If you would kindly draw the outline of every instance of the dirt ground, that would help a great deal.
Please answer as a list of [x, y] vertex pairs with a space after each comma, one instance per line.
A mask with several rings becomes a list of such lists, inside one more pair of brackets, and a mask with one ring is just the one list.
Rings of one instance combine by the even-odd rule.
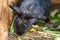
[[15, 33], [13, 33], [9, 32], [9, 40], [50, 40], [54, 40], [54, 37], [58, 36], [56, 35], [52, 35], [44, 32], [38, 31], [34, 32], [29, 32], [31, 33], [28, 32], [21, 36], [20, 39], [18, 37]]

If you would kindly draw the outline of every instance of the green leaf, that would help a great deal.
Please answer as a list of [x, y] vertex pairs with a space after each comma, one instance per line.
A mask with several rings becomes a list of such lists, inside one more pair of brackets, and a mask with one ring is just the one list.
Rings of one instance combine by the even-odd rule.
[[56, 22], [60, 22], [60, 19], [53, 19], [52, 21]]
[[55, 16], [59, 10], [57, 9], [53, 11], [53, 13], [52, 11], [50, 15], [53, 17], [55, 17]]
[[14, 28], [13, 21], [10, 29], [10, 30], [13, 34], [14, 31]]
[[58, 17], [50, 17], [53, 22], [60, 22], [60, 18]]
[[60, 37], [56, 37], [58, 38], [53, 38], [56, 40], [60, 40]]
[[59, 24], [57, 28], [60, 29], [60, 25]]

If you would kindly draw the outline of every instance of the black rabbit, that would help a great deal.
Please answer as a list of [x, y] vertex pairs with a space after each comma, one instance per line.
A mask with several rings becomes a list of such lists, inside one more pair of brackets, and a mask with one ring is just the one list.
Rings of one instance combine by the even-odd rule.
[[32, 26], [33, 25], [35, 25], [39, 23], [39, 20], [44, 20], [45, 22], [49, 22], [49, 18], [50, 8], [51, 3], [50, 5], [50, 0], [23, 0], [19, 6], [18, 8], [18, 6], [10, 5], [8, 6], [15, 11], [17, 15], [14, 21], [14, 26], [15, 30], [18, 35], [21, 35], [28, 31]]

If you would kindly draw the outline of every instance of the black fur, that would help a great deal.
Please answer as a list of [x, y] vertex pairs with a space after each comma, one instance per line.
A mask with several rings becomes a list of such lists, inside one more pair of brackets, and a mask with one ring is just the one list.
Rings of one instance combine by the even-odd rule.
[[50, 8], [50, 0], [23, 0], [20, 5], [19, 7], [11, 5], [8, 6], [15, 11], [17, 15], [14, 21], [14, 27], [17, 34], [21, 35], [28, 31], [32, 26], [33, 25], [35, 25], [39, 23], [39, 20], [44, 20], [45, 22], [49, 22], [49, 18]]

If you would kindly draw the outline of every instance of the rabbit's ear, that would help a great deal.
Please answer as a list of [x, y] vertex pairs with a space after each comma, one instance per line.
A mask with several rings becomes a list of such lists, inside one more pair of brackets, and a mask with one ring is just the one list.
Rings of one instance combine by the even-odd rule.
[[8, 6], [16, 12], [16, 13], [20, 14], [21, 13], [20, 8], [12, 5], [10, 5]]

